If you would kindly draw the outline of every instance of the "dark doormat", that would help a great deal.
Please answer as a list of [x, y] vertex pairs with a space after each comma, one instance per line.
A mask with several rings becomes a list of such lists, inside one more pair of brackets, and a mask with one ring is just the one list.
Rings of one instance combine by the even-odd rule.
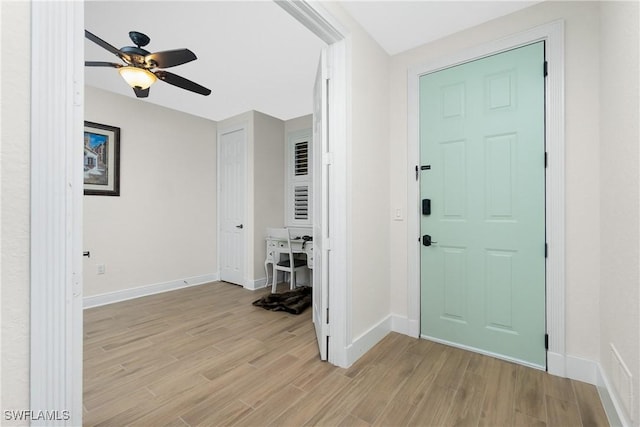
[[305, 309], [311, 305], [312, 300], [311, 287], [307, 286], [303, 286], [291, 291], [280, 293], [270, 294], [257, 300], [252, 303], [255, 306], [261, 307], [268, 310], [275, 311], [283, 311], [294, 314], [301, 314]]

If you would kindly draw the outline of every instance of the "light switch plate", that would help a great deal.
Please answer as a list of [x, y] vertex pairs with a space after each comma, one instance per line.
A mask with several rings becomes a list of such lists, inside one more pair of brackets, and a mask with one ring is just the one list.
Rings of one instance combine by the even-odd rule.
[[392, 214], [393, 220], [397, 221], [401, 221], [404, 220], [403, 213], [401, 208], [394, 208]]

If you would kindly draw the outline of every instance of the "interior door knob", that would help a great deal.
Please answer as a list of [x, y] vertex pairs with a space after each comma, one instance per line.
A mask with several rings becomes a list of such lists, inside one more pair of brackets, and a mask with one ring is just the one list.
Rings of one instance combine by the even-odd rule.
[[243, 224], [239, 224], [241, 225], [237, 225], [234, 227], [241, 229], [243, 229]]

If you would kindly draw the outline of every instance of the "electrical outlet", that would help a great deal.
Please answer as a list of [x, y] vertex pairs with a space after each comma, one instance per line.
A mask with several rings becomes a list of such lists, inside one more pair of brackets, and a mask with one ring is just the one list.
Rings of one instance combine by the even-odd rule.
[[105, 274], [105, 268], [106, 270], [105, 264], [98, 264], [97, 266], [96, 264], [97, 270], [97, 274], [102, 275], [100, 274]]

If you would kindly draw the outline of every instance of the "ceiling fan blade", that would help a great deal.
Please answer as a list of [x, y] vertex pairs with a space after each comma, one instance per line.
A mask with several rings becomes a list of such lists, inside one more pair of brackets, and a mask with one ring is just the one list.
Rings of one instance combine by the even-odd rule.
[[116, 55], [120, 56], [121, 52], [116, 48], [92, 33], [87, 30], [85, 30], [85, 37], [90, 40], [107, 50], [115, 54]]
[[211, 90], [200, 85], [187, 79], [172, 73], [162, 70], [158, 70], [153, 73], [161, 80], [178, 87], [206, 96], [210, 94]]
[[188, 49], [179, 49], [175, 50], [171, 50], [153, 53], [146, 56], [145, 59], [146, 64], [151, 67], [167, 68], [183, 64], [197, 59], [196, 55]]
[[122, 52], [118, 49], [113, 46], [92, 33], [85, 29], [85, 37], [105, 49], [119, 57], [127, 62], [130, 62], [130, 57]]
[[108, 62], [100, 61], [85, 61], [85, 66], [102, 67], [108, 67], [119, 68], [123, 66], [120, 64]]
[[137, 87], [133, 87], [134, 92], [138, 98], [144, 98], [148, 97], [149, 93], [149, 88], [145, 89], [141, 89]]

